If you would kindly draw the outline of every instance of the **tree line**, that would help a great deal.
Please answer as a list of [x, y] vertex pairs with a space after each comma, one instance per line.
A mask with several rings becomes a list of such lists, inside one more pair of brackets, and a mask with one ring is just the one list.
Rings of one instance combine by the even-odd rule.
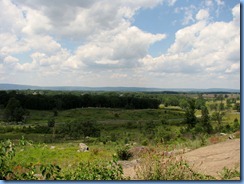
[[13, 98], [19, 101], [21, 107], [25, 109], [42, 110], [51, 110], [55, 109], [60, 110], [64, 110], [76, 108], [95, 107], [117, 108], [136, 109], [154, 109], [159, 107], [160, 101], [154, 98], [139, 97], [129, 96], [121, 96], [117, 95], [109, 96], [98, 94], [85, 94], [78, 96], [79, 95], [68, 94], [46, 95], [19, 94], [12, 92], [0, 91], [0, 104], [4, 109], [8, 104], [12, 97]]

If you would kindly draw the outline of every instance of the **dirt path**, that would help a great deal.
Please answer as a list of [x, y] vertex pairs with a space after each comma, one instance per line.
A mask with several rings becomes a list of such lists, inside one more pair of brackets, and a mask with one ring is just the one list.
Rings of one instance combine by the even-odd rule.
[[[188, 161], [188, 162], [192, 167], [194, 170], [200, 173], [210, 175], [218, 178], [218, 172], [219, 172], [225, 167], [232, 169], [236, 166], [239, 171], [240, 169], [240, 139], [234, 139], [232, 140], [228, 140], [224, 142], [219, 143], [212, 145], [207, 146], [193, 150], [187, 153], [183, 154], [183, 158]], [[135, 169], [139, 164], [140, 163], [136, 160], [132, 160], [134, 161], [125, 161], [121, 163], [123, 167], [124, 175], [124, 176], [129, 177], [132, 179], [136, 179], [136, 174]]]

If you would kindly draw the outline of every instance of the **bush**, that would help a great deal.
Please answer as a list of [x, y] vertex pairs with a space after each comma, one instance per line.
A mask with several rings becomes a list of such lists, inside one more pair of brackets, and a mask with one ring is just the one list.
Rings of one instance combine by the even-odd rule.
[[133, 156], [133, 154], [129, 151], [129, 147], [127, 146], [122, 148], [121, 148], [117, 150], [117, 154], [119, 159], [122, 160], [127, 160]]
[[9, 140], [5, 141], [2, 141], [0, 144], [0, 176], [0, 180], [4, 180], [7, 179], [8, 175], [11, 174], [12, 174], [11, 166], [10, 162], [13, 157], [15, 156], [15, 153], [14, 144]]
[[[40, 163], [36, 164], [20, 165], [12, 165], [11, 161], [15, 154], [15, 147], [13, 143], [9, 140], [0, 142], [0, 180], [120, 180], [124, 179], [123, 174], [122, 166], [115, 160], [108, 162], [104, 161], [88, 162], [82, 162], [77, 165], [79, 166], [73, 169], [75, 170], [64, 172], [58, 165], [50, 164], [44, 164], [46, 165]], [[26, 141], [22, 138], [19, 142], [19, 146], [26, 146]]]
[[92, 162], [85, 162], [79, 163], [78, 167], [72, 172], [68, 173], [65, 174], [64, 177], [65, 180], [120, 180], [124, 179], [122, 175], [123, 175], [122, 165], [118, 164], [116, 160], [112, 160], [114, 161], [106, 162], [99, 161], [95, 162], [91, 163]]
[[137, 177], [140, 180], [205, 180], [216, 179], [210, 176], [200, 174], [192, 170], [187, 162], [182, 159], [182, 157], [177, 157], [171, 156], [169, 157], [164, 154], [159, 154], [158, 152], [157, 154], [155, 150], [150, 152], [147, 154], [149, 155], [145, 155], [145, 159], [141, 161], [140, 167], [138, 167], [136, 171]]
[[148, 140], [146, 139], [144, 139], [141, 144], [144, 146], [147, 146], [148, 144]]

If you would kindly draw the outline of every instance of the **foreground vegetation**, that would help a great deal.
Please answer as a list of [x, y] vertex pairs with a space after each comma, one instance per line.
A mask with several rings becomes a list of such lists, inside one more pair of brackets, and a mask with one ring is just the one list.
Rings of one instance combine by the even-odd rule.
[[[207, 180], [215, 178], [194, 172], [184, 160], [166, 157], [158, 154], [159, 152], [156, 148], [178, 149], [187, 148], [193, 149], [222, 141], [221, 133], [231, 134], [235, 133], [235, 137], [239, 138], [240, 122], [240, 99], [239, 94], [214, 94], [210, 96], [203, 94], [172, 94], [150, 93], [79, 93], [75, 92], [70, 94], [55, 92], [37, 95], [28, 91], [2, 91], [0, 95], [0, 114], [1, 166], [1, 179], [19, 180], [28, 179], [91, 180], [114, 180], [131, 179], [123, 177], [123, 170], [117, 160], [128, 160], [135, 156], [128, 147], [138, 147], [145, 146], [151, 149], [142, 155], [143, 161], [142, 166], [137, 172], [138, 179], [153, 180]], [[224, 179], [238, 175], [238, 171], [225, 169], [222, 173]], [[77, 152], [78, 146], [82, 142], [89, 145], [89, 152]], [[112, 105], [120, 102], [120, 106]], [[21, 139], [22, 135], [26, 139]]]
[[[33, 163], [15, 163], [14, 158], [16, 153], [16, 149], [25, 149], [33, 144], [23, 139], [19, 141], [17, 146], [9, 140], [0, 142], [0, 168], [1, 166], [0, 177], [1, 180], [128, 180], [131, 178], [123, 176], [123, 170], [121, 164], [118, 163], [118, 158], [114, 155], [112, 160], [105, 161], [101, 159], [85, 161], [85, 160], [69, 165], [68, 169], [55, 163], [39, 163], [41, 162]], [[151, 148], [142, 155], [143, 161], [137, 169], [136, 171], [138, 180], [217, 180], [213, 176], [205, 175], [198, 173], [191, 168], [188, 163], [179, 156], [168, 156], [162, 152], [162, 148], [159, 153], [155, 148]], [[231, 179], [236, 177], [240, 177], [240, 172], [234, 168], [232, 169], [225, 168], [218, 174], [221, 180]]]

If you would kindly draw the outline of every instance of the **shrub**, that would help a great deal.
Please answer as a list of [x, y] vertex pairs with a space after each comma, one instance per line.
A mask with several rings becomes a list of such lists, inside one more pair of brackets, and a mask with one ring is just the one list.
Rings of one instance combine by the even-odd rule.
[[5, 141], [2, 141], [0, 144], [0, 176], [0, 180], [4, 180], [7, 179], [8, 175], [12, 174], [11, 166], [10, 163], [11, 159], [15, 156], [15, 153], [14, 144], [9, 140]]
[[[77, 165], [79, 166], [73, 169], [75, 170], [63, 172], [59, 166], [54, 164], [44, 164], [46, 165], [40, 163], [36, 164], [20, 165], [14, 166], [10, 163], [15, 154], [14, 144], [9, 140], [5, 141], [0, 142], [0, 180], [120, 180], [124, 179], [123, 174], [122, 165], [118, 164], [117, 160], [113, 159], [113, 161], [108, 162], [104, 161], [88, 162], [82, 162]], [[27, 143], [23, 139], [20, 141], [20, 145], [24, 146]]]
[[93, 162], [83, 162], [79, 163], [78, 167], [72, 172], [68, 173], [65, 173], [64, 178], [66, 180], [120, 180], [124, 179], [122, 175], [123, 175], [122, 165], [118, 164], [116, 160], [112, 160], [114, 161], [106, 162], [101, 161]]
[[188, 163], [182, 159], [183, 158], [179, 156], [177, 157], [171, 156], [169, 157], [164, 154], [159, 154], [154, 151], [147, 153], [149, 154], [144, 157], [145, 158], [137, 169], [136, 171], [137, 177], [140, 180], [205, 180], [214, 179], [213, 177], [205, 175], [200, 174], [192, 170]]
[[223, 180], [232, 179], [236, 177], [240, 177], [240, 173], [236, 168], [232, 169], [229, 169], [226, 167], [225, 166], [221, 172], [219, 172], [219, 175], [222, 181]]
[[146, 139], [144, 139], [141, 144], [144, 146], [147, 146], [148, 144], [148, 140]]
[[240, 124], [237, 118], [234, 119], [233, 128], [232, 126], [233, 131], [234, 131], [240, 130]]
[[129, 147], [127, 145], [126, 147], [120, 148], [117, 150], [117, 154], [119, 159], [122, 160], [127, 160], [133, 156], [133, 154], [129, 151]]

